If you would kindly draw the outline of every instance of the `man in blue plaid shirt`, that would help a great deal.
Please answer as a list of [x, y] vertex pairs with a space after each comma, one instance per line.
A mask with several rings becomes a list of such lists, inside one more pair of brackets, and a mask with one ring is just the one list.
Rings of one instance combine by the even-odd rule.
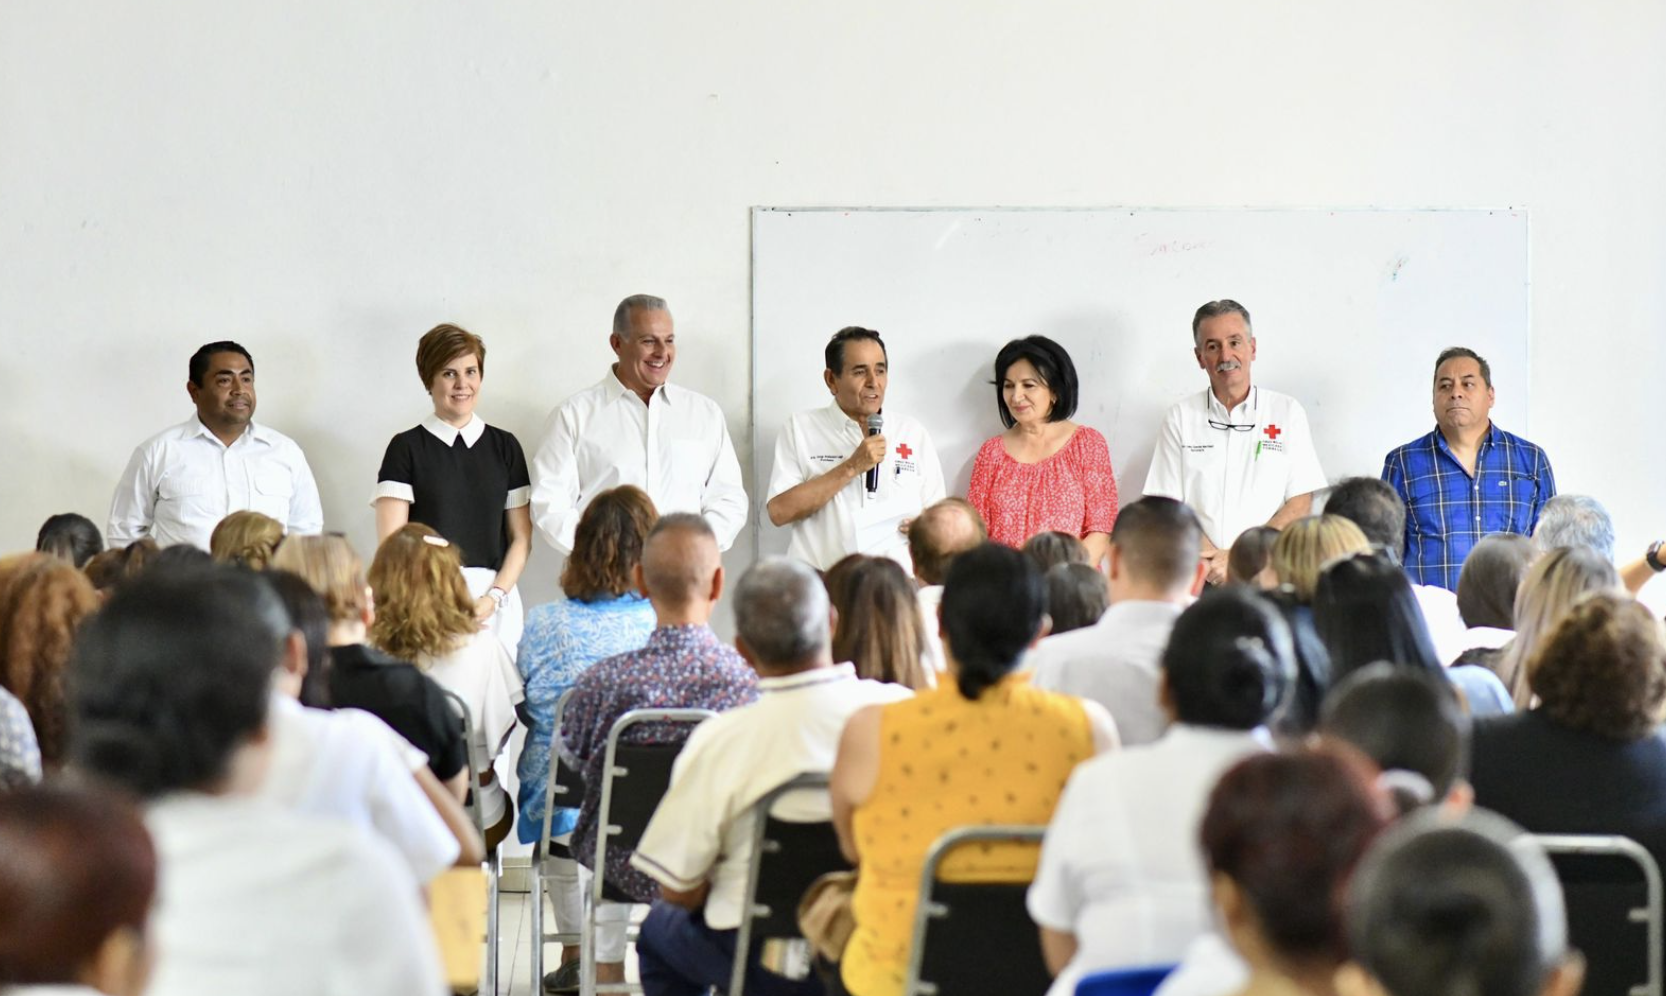
[[1439, 354], [1433, 382], [1433, 408], [1438, 428], [1425, 436], [1388, 453], [1381, 476], [1401, 497], [1407, 506], [1405, 568], [1414, 582], [1456, 590], [1464, 558], [1482, 536], [1497, 532], [1531, 535], [1545, 503], [1556, 494], [1553, 472], [1543, 449], [1495, 426], [1489, 416], [1495, 398], [1489, 363], [1470, 349], [1455, 346]]

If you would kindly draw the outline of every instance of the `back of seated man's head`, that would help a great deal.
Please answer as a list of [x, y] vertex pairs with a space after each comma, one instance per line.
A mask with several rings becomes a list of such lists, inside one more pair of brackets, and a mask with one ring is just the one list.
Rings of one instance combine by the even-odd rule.
[[913, 521], [909, 528], [908, 544], [917, 580], [927, 586], [943, 584], [950, 564], [955, 555], [975, 547], [987, 540], [987, 531], [981, 516], [972, 505], [963, 498], [950, 497], [928, 506]]
[[1392, 486], [1377, 478], [1359, 476], [1347, 478], [1332, 486], [1322, 512], [1349, 519], [1362, 531], [1370, 542], [1393, 552], [1398, 560], [1404, 559], [1406, 510], [1403, 502]]
[[1568, 948], [1563, 894], [1555, 872], [1543, 849], [1518, 827], [1494, 813], [1474, 810], [1456, 821], [1427, 811], [1409, 816], [1385, 832], [1361, 862], [1348, 886], [1346, 917], [1351, 960], [1336, 975], [1338, 993], [1346, 996], [1570, 996], [1580, 990], [1584, 962]]
[[1342, 740], [1361, 750], [1382, 769], [1384, 783], [1403, 812], [1445, 800], [1467, 772], [1471, 723], [1446, 676], [1410, 666], [1379, 662], [1351, 673], [1328, 693], [1321, 708], [1319, 732]]
[[117, 591], [78, 637], [71, 669], [72, 756], [81, 769], [114, 782], [147, 799], [178, 790], [225, 791], [235, 754], [263, 731], [275, 671], [292, 628], [282, 603], [266, 582], [248, 571], [214, 566], [193, 571], [152, 573]]
[[1613, 522], [1605, 507], [1592, 496], [1571, 495], [1555, 495], [1543, 507], [1532, 535], [1533, 542], [1542, 554], [1563, 547], [1589, 549], [1610, 562], [1614, 556], [1615, 536]]
[[1202, 527], [1190, 506], [1170, 498], [1148, 496], [1121, 508], [1110, 536], [1120, 568], [1142, 585], [1169, 590], [1189, 588], [1196, 574], [1201, 555]]
[[714, 577], [721, 568], [721, 554], [713, 529], [702, 516], [692, 513], [671, 513], [659, 517], [645, 541], [641, 565], [642, 575], [652, 601], [661, 605], [682, 607], [709, 599]]
[[774, 673], [787, 673], [816, 666], [828, 660], [831, 635], [829, 597], [817, 573], [799, 561], [773, 556], [754, 564], [742, 577], [734, 592], [733, 601], [738, 650], [759, 670]]

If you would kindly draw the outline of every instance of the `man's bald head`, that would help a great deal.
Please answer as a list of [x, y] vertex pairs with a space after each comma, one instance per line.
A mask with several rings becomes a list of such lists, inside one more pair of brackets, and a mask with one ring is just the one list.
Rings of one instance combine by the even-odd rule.
[[721, 569], [721, 555], [714, 532], [702, 516], [690, 513], [673, 513], [660, 517], [646, 538], [641, 563], [642, 582], [651, 601], [657, 609], [684, 609], [703, 603], [708, 605], [716, 599], [714, 580]]
[[986, 542], [987, 534], [985, 524], [976, 509], [964, 499], [951, 496], [925, 508], [909, 527], [908, 543], [916, 577], [923, 585], [941, 585], [953, 556]]

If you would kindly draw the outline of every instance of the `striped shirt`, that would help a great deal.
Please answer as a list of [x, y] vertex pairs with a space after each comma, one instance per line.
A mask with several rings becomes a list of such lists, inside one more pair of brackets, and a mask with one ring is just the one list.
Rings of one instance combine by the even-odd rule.
[[1407, 506], [1405, 567], [1414, 582], [1456, 590], [1463, 561], [1480, 537], [1497, 532], [1531, 535], [1544, 504], [1557, 493], [1552, 469], [1543, 449], [1492, 424], [1481, 443], [1472, 476], [1453, 453], [1440, 429], [1388, 453], [1381, 477], [1394, 488]]

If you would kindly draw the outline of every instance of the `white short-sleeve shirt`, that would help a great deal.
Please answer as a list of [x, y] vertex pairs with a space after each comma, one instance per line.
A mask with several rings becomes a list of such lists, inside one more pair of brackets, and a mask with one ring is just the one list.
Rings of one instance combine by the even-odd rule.
[[1248, 528], [1265, 523], [1288, 499], [1324, 488], [1327, 483], [1316, 452], [1307, 416], [1300, 403], [1285, 394], [1254, 386], [1244, 402], [1229, 412], [1208, 388], [1174, 403], [1165, 417], [1143, 492], [1186, 502], [1198, 514], [1206, 535], [1218, 548], [1226, 549]]
[[539, 532], [562, 553], [570, 553], [579, 517], [597, 493], [617, 486], [634, 485], [650, 495], [659, 514], [686, 512], [704, 515], [714, 530], [720, 549], [727, 550], [746, 523], [749, 511], [739, 465], [721, 407], [709, 398], [669, 383], [653, 391], [651, 406], [623, 385], [611, 370], [597, 384], [569, 398], [552, 413], [533, 462], [532, 516]]
[[1112, 715], [1123, 747], [1155, 742], [1170, 723], [1159, 701], [1160, 659], [1183, 605], [1169, 602], [1130, 600], [1112, 604], [1096, 624], [1045, 638], [1026, 655], [1025, 664], [1033, 670], [1032, 684], [1038, 688], [1066, 693], [1101, 703]]
[[[831, 771], [845, 720], [864, 706], [896, 702], [913, 694], [903, 686], [856, 678], [853, 666], [846, 663], [758, 681], [758, 701], [727, 711], [696, 726], [675, 762], [670, 783], [631, 859], [632, 866], [672, 889], [691, 890], [709, 878], [711, 886], [704, 908], [705, 923], [715, 931], [738, 928], [751, 852], [751, 809], [766, 793], [801, 773]], [[804, 792], [785, 795], [771, 812], [779, 819], [805, 822], [830, 820], [831, 810], [827, 792]]]
[[434, 938], [420, 893], [391, 847], [364, 830], [340, 821], [299, 816], [261, 799], [179, 792], [151, 804], [145, 820], [158, 852], [160, 873], [157, 902], [151, 921], [159, 959], [148, 992], [176, 996], [437, 996], [446, 991]]
[[1049, 996], [1071, 996], [1081, 975], [1102, 970], [1178, 962], [1192, 941], [1211, 929], [1209, 879], [1196, 837], [1208, 797], [1220, 775], [1239, 760], [1269, 747], [1265, 731], [1231, 731], [1176, 724], [1157, 742], [1089, 759], [1074, 769], [1046, 831], [1036, 877], [1026, 899], [1031, 917], [1038, 925], [1077, 936], [1079, 950], [1049, 991]]
[[427, 755], [413, 747], [375, 715], [356, 709], [324, 710], [309, 708], [282, 694], [273, 693], [269, 724], [272, 743], [271, 761], [258, 795], [299, 814], [342, 819], [373, 831], [401, 852], [413, 876], [413, 884], [424, 885], [456, 861], [460, 845], [414, 778], [413, 770], [427, 766]]
[[148, 535], [161, 547], [186, 543], [207, 551], [214, 527], [231, 511], [254, 510], [281, 522], [288, 534], [316, 534], [323, 528], [323, 514], [316, 482], [300, 447], [289, 437], [253, 421], [231, 446], [226, 446], [195, 416], [156, 435], [136, 448], [114, 494], [106, 536], [109, 546], [118, 549]]
[[[906, 415], [884, 414], [883, 432], [889, 448], [878, 470], [878, 489], [871, 495], [866, 489], [865, 474], [850, 481], [821, 509], [792, 525], [789, 555], [823, 571], [850, 553], [891, 557], [912, 571], [905, 537], [896, 530], [897, 521], [917, 515], [923, 508], [943, 498], [945, 490], [941, 466], [928, 433], [921, 424]], [[792, 415], [778, 435], [767, 500], [834, 469], [855, 451], [867, 433], [835, 404]]]

